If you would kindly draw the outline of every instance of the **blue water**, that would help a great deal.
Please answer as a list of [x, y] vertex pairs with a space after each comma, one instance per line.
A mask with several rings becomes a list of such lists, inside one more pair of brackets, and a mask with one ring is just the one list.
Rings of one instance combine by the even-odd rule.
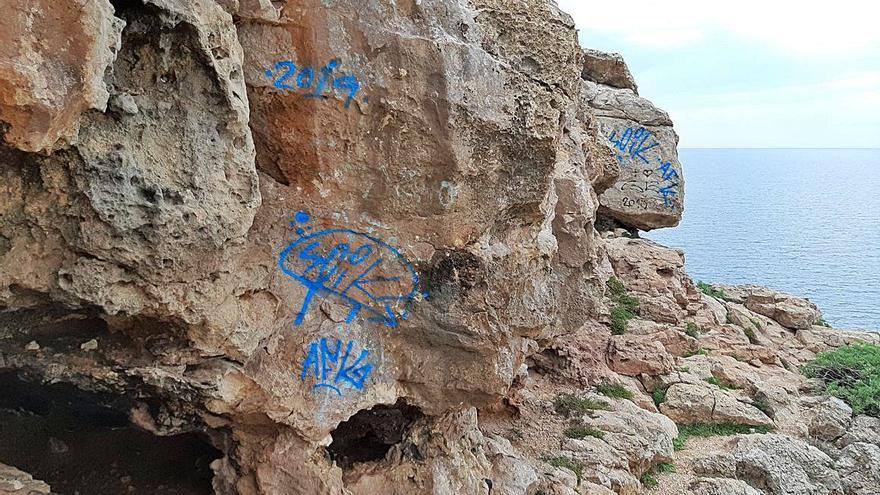
[[645, 237], [685, 251], [687, 271], [696, 280], [729, 284], [755, 283], [809, 298], [819, 306], [828, 322], [837, 327], [880, 329], [880, 150], [828, 149], [682, 149], [680, 155], [686, 180], [684, 217], [679, 227], [646, 233]]

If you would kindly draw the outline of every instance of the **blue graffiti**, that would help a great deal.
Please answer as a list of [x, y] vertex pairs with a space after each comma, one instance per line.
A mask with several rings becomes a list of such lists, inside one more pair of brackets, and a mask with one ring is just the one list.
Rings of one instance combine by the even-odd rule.
[[[418, 296], [419, 277], [412, 264], [390, 245], [369, 235], [347, 229], [334, 229], [308, 233], [312, 228], [299, 226], [296, 231], [300, 238], [288, 245], [279, 255], [279, 266], [284, 273], [304, 286], [307, 292], [295, 320], [297, 326], [301, 325], [315, 297], [329, 296], [346, 302], [351, 308], [345, 322], [350, 323], [363, 312], [369, 320], [395, 329], [401, 320], [407, 319], [411, 303]], [[297, 225], [307, 223], [310, 218], [306, 212], [299, 212], [295, 217]]]
[[[338, 91], [348, 92], [343, 106], [347, 109], [360, 89], [360, 84], [354, 75], [345, 75], [334, 78], [332, 74], [340, 64], [339, 60], [334, 59], [321, 69], [318, 77], [313, 67], [302, 67], [297, 75], [297, 65], [291, 61], [279, 61], [274, 66], [274, 71], [267, 69], [264, 73], [267, 78], [273, 79], [273, 86], [277, 89], [284, 91], [310, 90], [317, 79], [315, 88], [301, 95], [308, 98], [326, 98], [325, 89], [331, 88], [334, 94]], [[296, 75], [295, 86], [287, 82]]]
[[652, 143], [647, 143], [648, 139], [652, 138], [652, 133], [643, 127], [634, 129], [628, 126], [621, 135], [617, 137], [617, 131], [614, 130], [608, 140], [615, 146], [618, 151], [616, 157], [619, 162], [623, 162], [625, 158], [633, 159], [637, 158], [648, 164], [648, 160], [644, 155], [644, 153], [660, 145], [655, 139]]
[[357, 358], [353, 358], [352, 350], [354, 345], [354, 341], [348, 341], [343, 350], [343, 344], [341, 340], [336, 340], [334, 346], [329, 346], [326, 338], [321, 338], [319, 342], [312, 342], [306, 359], [303, 365], [301, 376], [301, 381], [305, 382], [310, 373], [316, 378], [312, 389], [327, 388], [341, 396], [343, 386], [358, 390], [363, 390], [364, 384], [374, 368], [373, 364], [364, 362], [369, 356], [369, 350], [362, 349]]

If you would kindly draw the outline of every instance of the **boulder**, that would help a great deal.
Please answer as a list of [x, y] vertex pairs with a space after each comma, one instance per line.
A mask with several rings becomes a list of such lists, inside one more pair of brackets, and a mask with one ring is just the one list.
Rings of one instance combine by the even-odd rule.
[[51, 492], [49, 485], [42, 481], [36, 480], [29, 474], [11, 466], [0, 464], [0, 495], [49, 495]]
[[667, 114], [636, 94], [631, 89], [621, 89], [586, 81], [588, 103], [593, 109], [601, 125], [601, 130], [620, 165], [621, 171], [617, 181], [600, 196], [600, 213], [632, 228], [647, 230], [678, 225], [683, 212], [685, 182], [677, 151], [678, 137]]
[[663, 344], [649, 335], [618, 335], [612, 337], [609, 346], [607, 356], [609, 366], [613, 371], [626, 376], [653, 375], [666, 374], [674, 369], [674, 359], [666, 350]]
[[837, 446], [842, 448], [850, 444], [859, 442], [872, 444], [880, 446], [880, 418], [873, 417], [865, 415], [859, 415], [852, 419], [848, 429], [837, 441]]
[[880, 446], [874, 444], [857, 442], [849, 445], [841, 452], [835, 464], [835, 468], [839, 473], [846, 495], [875, 495], [880, 492]]
[[721, 478], [699, 478], [689, 483], [689, 488], [693, 495], [762, 495], [762, 493], [740, 480]]
[[802, 413], [803, 419], [807, 426], [808, 434], [812, 437], [825, 442], [833, 442], [845, 434], [852, 421], [852, 408], [839, 398], [833, 397], [807, 398], [802, 400], [801, 404], [804, 409]]
[[736, 467], [736, 477], [768, 495], [840, 495], [844, 493], [840, 477], [834, 469], [834, 462], [823, 452], [801, 440], [790, 436], [774, 434], [748, 435], [739, 437], [732, 453]]
[[773, 426], [773, 421], [757, 408], [739, 400], [731, 394], [712, 385], [706, 384], [677, 383], [672, 385], [667, 389], [666, 398], [660, 408], [661, 412], [677, 423], [682, 424], [710, 423], [721, 424], [725, 423], [742, 424], [754, 426]]
[[768, 289], [756, 287], [749, 289], [744, 305], [750, 310], [773, 319], [783, 326], [794, 329], [806, 329], [811, 327], [822, 315], [817, 306], [808, 300]]
[[638, 91], [636, 83], [623, 58], [619, 53], [609, 53], [587, 48], [584, 48], [584, 63], [583, 67], [582, 78], [599, 84], [621, 89], [630, 89], [638, 96]]

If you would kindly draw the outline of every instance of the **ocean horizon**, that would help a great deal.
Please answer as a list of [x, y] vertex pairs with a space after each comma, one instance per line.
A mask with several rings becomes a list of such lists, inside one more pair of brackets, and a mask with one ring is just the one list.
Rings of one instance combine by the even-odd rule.
[[685, 173], [685, 204], [683, 220], [678, 227], [647, 232], [644, 236], [662, 244], [685, 250], [687, 272], [695, 279], [711, 283], [756, 284], [808, 298], [818, 305], [827, 321], [835, 327], [880, 330], [880, 220], [875, 216], [880, 206], [880, 152], [879, 148], [680, 148], [680, 157]]

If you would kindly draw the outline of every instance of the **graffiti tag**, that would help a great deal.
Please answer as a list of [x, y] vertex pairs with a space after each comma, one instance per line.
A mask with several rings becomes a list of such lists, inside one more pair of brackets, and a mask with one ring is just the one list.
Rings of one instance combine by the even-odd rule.
[[355, 359], [353, 352], [354, 341], [349, 341], [343, 346], [342, 340], [335, 340], [335, 345], [329, 345], [326, 338], [321, 338], [319, 342], [312, 342], [306, 359], [303, 365], [301, 376], [301, 381], [305, 382], [310, 373], [314, 378], [313, 390], [324, 388], [334, 391], [338, 395], [343, 395], [342, 388], [346, 387], [358, 390], [363, 390], [364, 384], [374, 368], [373, 364], [366, 362], [370, 352], [366, 349], [362, 349]]
[[298, 69], [297, 65], [291, 61], [279, 61], [274, 66], [274, 70], [268, 69], [264, 72], [265, 76], [273, 81], [272, 83], [275, 88], [284, 91], [311, 90], [301, 95], [308, 98], [326, 98], [330, 95], [325, 94], [325, 90], [331, 90], [335, 96], [336, 91], [348, 92], [343, 107], [348, 108], [351, 102], [360, 89], [360, 84], [355, 76], [351, 75], [333, 76], [333, 72], [340, 64], [339, 60], [333, 59], [317, 72], [311, 67], [305, 66]]

